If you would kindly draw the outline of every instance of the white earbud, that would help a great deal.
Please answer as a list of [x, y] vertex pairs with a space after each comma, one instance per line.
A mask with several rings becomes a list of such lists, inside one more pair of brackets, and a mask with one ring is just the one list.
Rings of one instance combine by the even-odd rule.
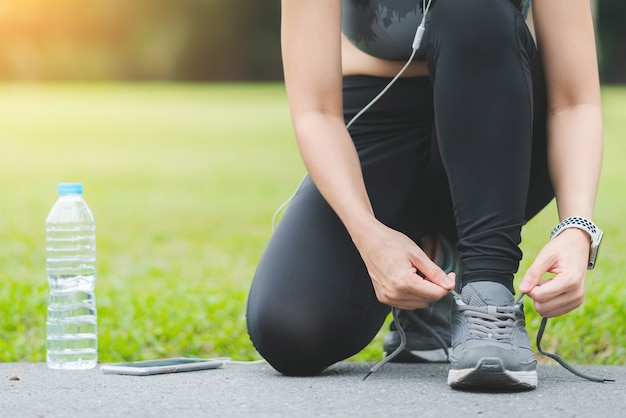
[[416, 32], [412, 46], [413, 50], [419, 50], [425, 30], [425, 25], [423, 25], [423, 21], [418, 27], [418, 28]]
[[423, 0], [423, 14], [422, 19], [416, 31], [412, 46], [412, 49], [415, 51], [419, 50], [425, 30], [427, 13], [431, 5], [432, 0], [428, 0], [428, 4], [425, 4], [425, 0]]

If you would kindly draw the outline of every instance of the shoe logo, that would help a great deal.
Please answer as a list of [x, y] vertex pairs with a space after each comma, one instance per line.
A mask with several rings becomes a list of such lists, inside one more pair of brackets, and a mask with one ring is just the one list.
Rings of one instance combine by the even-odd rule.
[[481, 365], [482, 369], [500, 369], [501, 367], [501, 365], [500, 364], [492, 363], [484, 363]]

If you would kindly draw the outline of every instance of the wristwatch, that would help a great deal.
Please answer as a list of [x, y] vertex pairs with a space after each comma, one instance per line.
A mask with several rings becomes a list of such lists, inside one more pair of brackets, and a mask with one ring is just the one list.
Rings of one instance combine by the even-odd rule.
[[553, 239], [566, 229], [571, 228], [578, 228], [588, 233], [590, 237], [591, 245], [587, 270], [591, 270], [594, 269], [600, 244], [603, 236], [603, 231], [596, 226], [592, 221], [583, 217], [573, 216], [575, 217], [569, 217], [565, 219], [552, 230], [550, 235], [550, 239]]

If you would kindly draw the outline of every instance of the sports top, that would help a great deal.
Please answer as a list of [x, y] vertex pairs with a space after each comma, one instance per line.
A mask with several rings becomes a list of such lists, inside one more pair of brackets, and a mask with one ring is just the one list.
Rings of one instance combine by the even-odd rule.
[[[342, 32], [351, 43], [364, 52], [375, 57], [388, 60], [405, 60], [411, 55], [411, 46], [416, 30], [422, 19], [422, 0], [342, 0]], [[511, 0], [522, 12], [526, 16], [531, 0]]]

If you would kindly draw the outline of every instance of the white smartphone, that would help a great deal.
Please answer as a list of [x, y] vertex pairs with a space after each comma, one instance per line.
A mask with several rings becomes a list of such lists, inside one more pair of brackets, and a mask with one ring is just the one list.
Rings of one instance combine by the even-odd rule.
[[177, 358], [170, 358], [154, 360], [150, 360], [122, 363], [102, 364], [100, 367], [101, 371], [108, 374], [119, 374], [140, 376], [193, 371], [222, 368], [226, 361], [222, 359], [208, 359], [179, 357]]

